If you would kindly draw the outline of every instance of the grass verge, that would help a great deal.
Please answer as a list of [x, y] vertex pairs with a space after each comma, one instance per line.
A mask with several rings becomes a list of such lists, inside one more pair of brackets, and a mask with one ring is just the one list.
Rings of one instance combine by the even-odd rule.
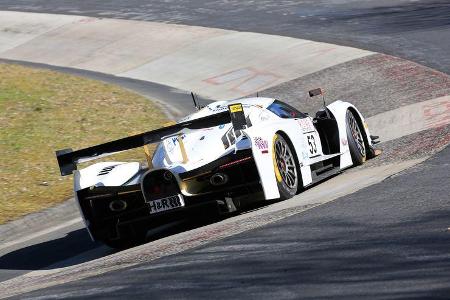
[[[166, 122], [164, 114], [149, 100], [119, 87], [92, 80], [51, 71], [0, 63], [0, 224], [48, 207], [65, 200], [72, 195], [72, 176], [61, 177], [55, 156], [55, 150], [71, 147], [77, 149], [160, 127]], [[116, 154], [114, 158], [120, 160], [145, 160], [142, 149]]]

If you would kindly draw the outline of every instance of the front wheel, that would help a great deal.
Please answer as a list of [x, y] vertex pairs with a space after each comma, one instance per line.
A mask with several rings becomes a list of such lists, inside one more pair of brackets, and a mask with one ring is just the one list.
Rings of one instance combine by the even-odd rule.
[[294, 156], [294, 152], [291, 148], [288, 142], [280, 135], [276, 134], [274, 137], [273, 146], [273, 157], [275, 172], [276, 177], [281, 200], [289, 199], [295, 195], [297, 191], [299, 183], [299, 174], [297, 170], [297, 162]]
[[366, 160], [366, 150], [364, 138], [362, 132], [363, 129], [358, 123], [353, 112], [348, 109], [346, 115], [346, 120], [347, 138], [351, 156], [353, 161], [354, 165], [359, 165], [363, 164]]

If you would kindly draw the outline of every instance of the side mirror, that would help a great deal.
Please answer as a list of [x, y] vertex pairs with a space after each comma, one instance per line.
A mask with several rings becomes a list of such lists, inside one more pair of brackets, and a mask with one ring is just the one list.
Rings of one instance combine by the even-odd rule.
[[318, 88], [311, 90], [308, 92], [310, 97], [312, 98], [313, 97], [321, 95], [322, 97], [323, 102], [323, 106], [326, 107], [325, 98], [325, 91], [321, 88]]
[[330, 115], [328, 110], [326, 106], [325, 97], [325, 91], [321, 88], [317, 88], [312, 90], [311, 90], [308, 92], [310, 97], [312, 98], [313, 97], [321, 95], [322, 96], [323, 106], [328, 118], [330, 118]]
[[324, 95], [324, 90], [321, 88], [317, 88], [309, 91], [309, 95], [311, 98], [319, 95]]

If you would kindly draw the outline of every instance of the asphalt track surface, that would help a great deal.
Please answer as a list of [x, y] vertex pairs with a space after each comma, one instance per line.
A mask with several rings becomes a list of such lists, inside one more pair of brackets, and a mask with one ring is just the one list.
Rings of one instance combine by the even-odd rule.
[[199, 0], [186, 1], [180, 0], [156, 0], [150, 1], [134, 0], [124, 1], [114, 0], [110, 1], [56, 0], [1, 0], [0, 10], [9, 10], [54, 13], [165, 22], [256, 32], [288, 36], [332, 43], [360, 48], [405, 58], [450, 74], [450, 57], [447, 52], [450, 47], [450, 3], [446, 0], [368, 0], [364, 1], [352, 0], [311, 0], [289, 1], [262, 0], [258, 1], [222, 0], [209, 1]]
[[[28, 296], [59, 297], [106, 297], [165, 297], [195, 298], [215, 295], [219, 298], [241, 297], [290, 298], [385, 298], [411, 299], [436, 298], [446, 299], [449, 294], [448, 269], [449, 224], [448, 220], [450, 187], [449, 168], [450, 150], [447, 148], [432, 159], [411, 171], [328, 204], [264, 227], [204, 247], [161, 259], [140, 267], [96, 277], [32, 293]], [[170, 22], [286, 35], [353, 46], [395, 55], [450, 73], [449, 41], [450, 5], [445, 1], [335, 1], [328, 3], [321, 1], [298, 2], [290, 1], [262, 1], [258, 9], [244, 1], [214, 1], [207, 5], [201, 1], [153, 1], [151, 5], [136, 1], [119, 2], [83, 1], [1, 1], [0, 9], [61, 13]], [[2, 269], [11, 270], [2, 279], [9, 278], [21, 273], [57, 264], [62, 260], [90, 250], [92, 256], [75, 259], [67, 264], [80, 262], [111, 253], [103, 247], [88, 243], [88, 239], [79, 228], [74, 228], [67, 236], [60, 232], [15, 251], [1, 258]], [[68, 250], [64, 247], [70, 242], [75, 246]]]
[[449, 299], [450, 255], [448, 248], [450, 241], [449, 223], [450, 203], [448, 197], [450, 177], [450, 148], [448, 147], [432, 159], [374, 185], [340, 199], [260, 228], [145, 264], [130, 268], [22, 295], [16, 299], [88, 298], [103, 299], [119, 298], [131, 299], [332, 299]]

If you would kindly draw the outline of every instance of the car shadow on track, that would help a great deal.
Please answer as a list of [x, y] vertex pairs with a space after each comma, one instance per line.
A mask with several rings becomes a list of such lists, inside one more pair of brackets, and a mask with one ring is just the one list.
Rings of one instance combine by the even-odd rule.
[[[46, 270], [71, 266], [86, 262], [115, 253], [120, 251], [108, 247], [99, 242], [92, 242], [84, 228], [71, 231], [63, 237], [54, 239], [24, 247], [10, 252], [0, 257], [0, 270], [22, 270], [26, 271], [41, 270]], [[205, 218], [181, 222], [178, 225], [170, 227], [155, 233], [148, 237], [147, 243], [173, 235], [218, 222], [233, 216], [233, 215], [228, 216]], [[275, 203], [279, 202], [279, 200], [263, 201], [254, 203], [243, 208], [239, 214], [246, 214], [256, 210], [262, 209]], [[317, 183], [307, 188], [309, 189], [321, 183]], [[326, 181], [334, 177], [333, 176], [322, 181]]]
[[[91, 241], [85, 229], [79, 229], [68, 233], [63, 237], [43, 242], [28, 246], [15, 250], [0, 257], [0, 269], [19, 270], [32, 270], [45, 269], [50, 266], [59, 267], [63, 267], [84, 262], [113, 252], [112, 250], [103, 248], [99, 243], [95, 243]], [[89, 252], [93, 253], [90, 255], [82, 255]]]
[[[24, 271], [47, 270], [71, 266], [86, 262], [118, 252], [120, 250], [113, 249], [98, 242], [92, 242], [85, 228], [72, 231], [62, 237], [38, 243], [20, 248], [7, 253], [0, 257], [0, 279], [3, 275], [1, 270], [20, 270]], [[189, 230], [210, 224], [219, 220], [218, 219], [209, 219], [186, 222], [159, 232], [151, 236], [147, 242], [149, 242]]]

